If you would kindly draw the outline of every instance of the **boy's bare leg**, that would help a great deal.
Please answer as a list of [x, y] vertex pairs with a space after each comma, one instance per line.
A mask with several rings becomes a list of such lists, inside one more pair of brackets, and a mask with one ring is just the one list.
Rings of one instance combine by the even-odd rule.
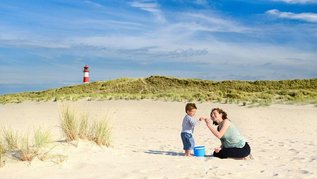
[[185, 150], [185, 156], [187, 157], [191, 156], [191, 150]]

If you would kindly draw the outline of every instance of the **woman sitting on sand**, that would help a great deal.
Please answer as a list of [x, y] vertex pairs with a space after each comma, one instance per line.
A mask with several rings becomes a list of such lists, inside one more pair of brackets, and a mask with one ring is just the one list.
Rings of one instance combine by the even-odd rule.
[[[206, 124], [207, 126], [214, 135], [221, 140], [221, 146], [214, 149], [214, 151], [213, 156], [221, 158], [226, 158], [245, 159], [249, 155], [251, 151], [250, 147], [243, 137], [242, 137], [237, 129], [233, 123], [227, 118], [227, 114], [222, 109], [218, 108], [213, 108], [210, 115], [211, 119], [206, 118], [205, 117]], [[218, 125], [217, 130], [212, 126], [212, 124], [211, 120], [212, 120], [214, 125]]]

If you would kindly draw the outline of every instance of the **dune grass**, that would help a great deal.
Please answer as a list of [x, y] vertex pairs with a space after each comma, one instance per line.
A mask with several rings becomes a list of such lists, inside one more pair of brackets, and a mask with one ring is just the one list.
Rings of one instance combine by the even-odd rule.
[[105, 119], [103, 120], [95, 121], [93, 125], [92, 124], [93, 132], [93, 141], [98, 145], [103, 145], [107, 147], [109, 147], [111, 143], [111, 128], [107, 119]]
[[0, 137], [0, 168], [4, 166], [5, 164], [4, 155], [7, 151], [7, 150], [4, 145], [4, 143], [3, 145]]
[[49, 147], [50, 144], [53, 143], [52, 137], [50, 131], [39, 127], [33, 131], [33, 136], [28, 133], [20, 134], [16, 131], [14, 131], [10, 128], [3, 128], [2, 136], [0, 134], [0, 167], [4, 166], [5, 162], [5, 158], [4, 154], [8, 154], [9, 158], [14, 158], [20, 161], [24, 161], [31, 162], [35, 157], [42, 161], [49, 160], [57, 164], [62, 162], [66, 160], [67, 156], [62, 154], [52, 154], [50, 153], [55, 146]]
[[[21, 161], [26, 161], [30, 162], [36, 157], [41, 160], [51, 159], [52, 162], [58, 163], [62, 162], [66, 160], [67, 156], [58, 154], [52, 155], [48, 154], [51, 150], [51, 149], [47, 151], [46, 147], [52, 142], [51, 134], [49, 130], [45, 130], [42, 128], [38, 128], [33, 131], [33, 135], [28, 134], [30, 133], [25, 133], [21, 135], [17, 132], [8, 127], [3, 127], [0, 137], [0, 167], [4, 166], [5, 162], [4, 154], [8, 152], [12, 157], [17, 159]], [[106, 117], [102, 120], [90, 120], [88, 114], [81, 114], [72, 107], [68, 105], [62, 105], [61, 112], [61, 125], [62, 131], [65, 136], [67, 142], [79, 139], [86, 139], [95, 142], [97, 145], [109, 147], [111, 143], [111, 128], [109, 124], [109, 118], [111, 117]]]
[[75, 116], [75, 112], [68, 106], [64, 107], [62, 107], [60, 118], [61, 120], [61, 127], [62, 131], [66, 138], [66, 141], [72, 141], [77, 139], [78, 137], [78, 132], [77, 130], [78, 126], [78, 122]]
[[48, 144], [53, 142], [51, 135], [51, 132], [49, 130], [45, 130], [41, 128], [39, 128], [34, 131], [34, 144], [36, 148], [42, 148], [47, 146]]
[[18, 148], [18, 133], [13, 131], [12, 128], [2, 128], [2, 132], [4, 141], [5, 141], [6, 145], [9, 150], [14, 150]]
[[17, 152], [18, 156], [17, 157], [22, 161], [32, 161], [35, 156], [36, 158], [37, 152], [37, 148], [36, 148], [33, 146], [31, 146], [30, 141], [29, 134], [26, 134], [19, 139], [21, 139]]
[[248, 105], [269, 105], [274, 103], [301, 104], [317, 104], [317, 79], [304, 79], [269, 81], [270, 80], [254, 81], [216, 81], [193, 79], [183, 79], [171, 77], [159, 76], [152, 76], [145, 78], [139, 78], [135, 79], [129, 78], [122, 78], [113, 80], [93, 82], [92, 83], [65, 87], [37, 92], [30, 92], [4, 95], [0, 95], [0, 104], [13, 103], [19, 103], [26, 100], [35, 101], [76, 101], [80, 99], [95, 100], [116, 100], [120, 99], [129, 100], [137, 100], [148, 99], [168, 101], [198, 101], [203, 102], [208, 101], [226, 103], [236, 103]]
[[83, 114], [77, 110], [73, 106], [62, 104], [61, 107], [61, 125], [62, 131], [65, 137], [67, 142], [70, 142], [79, 139], [86, 139], [94, 142], [98, 145], [106, 146], [106, 147], [110, 146], [111, 142], [111, 128], [109, 122], [110, 117], [106, 116], [105, 118], [101, 120], [97, 120], [89, 119], [89, 115], [87, 114]]
[[[51, 142], [51, 139], [50, 132], [42, 129], [38, 129], [34, 132], [34, 136], [30, 137], [29, 133], [26, 133], [22, 135], [19, 135], [17, 131], [13, 131], [12, 128], [3, 128], [2, 132], [2, 136], [3, 142], [1, 142], [1, 148], [2, 154], [6, 152], [10, 152], [13, 156], [19, 160], [24, 161], [31, 161], [40, 154], [42, 153], [42, 149]], [[3, 155], [0, 156], [3, 157]]]
[[78, 134], [79, 138], [84, 139], [88, 139], [92, 138], [90, 136], [90, 132], [88, 118], [88, 114], [85, 114], [81, 115], [78, 131]]

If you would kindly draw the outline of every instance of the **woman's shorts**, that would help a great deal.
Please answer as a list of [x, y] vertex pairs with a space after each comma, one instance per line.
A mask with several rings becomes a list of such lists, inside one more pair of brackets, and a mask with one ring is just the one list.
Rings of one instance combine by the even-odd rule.
[[194, 148], [195, 144], [194, 139], [192, 134], [184, 132], [181, 133], [181, 137], [183, 144], [183, 149], [186, 150], [192, 150]]
[[247, 142], [246, 142], [244, 147], [242, 148], [222, 148], [218, 153], [214, 152], [213, 155], [213, 156], [221, 158], [242, 158], [247, 156], [251, 153], [251, 149]]

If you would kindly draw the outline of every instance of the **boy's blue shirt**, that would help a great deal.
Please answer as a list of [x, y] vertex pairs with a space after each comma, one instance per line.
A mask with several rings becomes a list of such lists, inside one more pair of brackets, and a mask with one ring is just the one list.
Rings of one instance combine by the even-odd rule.
[[196, 120], [190, 116], [188, 115], [186, 115], [183, 119], [182, 128], [182, 132], [184, 132], [192, 134], [194, 132], [194, 128], [198, 121], [199, 120]]

